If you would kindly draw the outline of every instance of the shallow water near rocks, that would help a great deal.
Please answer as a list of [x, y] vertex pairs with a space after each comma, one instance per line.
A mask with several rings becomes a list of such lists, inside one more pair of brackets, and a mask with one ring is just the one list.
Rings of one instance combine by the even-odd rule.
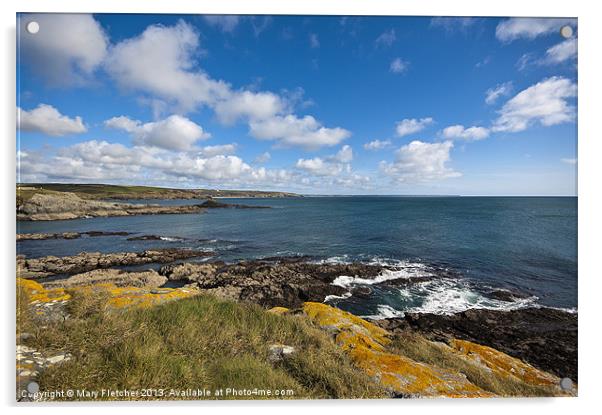
[[[82, 232], [89, 231], [126, 231], [136, 235], [158, 235], [164, 239], [129, 241], [123, 236], [83, 237], [72, 240], [23, 241], [18, 244], [18, 253], [29, 257], [74, 255], [83, 251], [115, 252], [174, 247], [187, 247], [215, 252], [214, 260], [234, 261], [278, 256], [307, 255], [318, 261], [343, 262], [376, 262], [396, 266], [391, 279], [437, 275], [437, 270], [446, 269], [454, 272], [458, 278], [431, 279], [404, 286], [377, 284], [348, 276], [338, 281], [350, 287], [365, 285], [373, 288], [369, 295], [332, 299], [336, 305], [360, 315], [386, 317], [409, 311], [445, 313], [471, 308], [510, 309], [516, 307], [539, 305], [572, 309], [577, 308], [577, 197], [410, 197], [354, 196], [350, 197], [316, 197], [273, 199], [227, 199], [229, 203], [269, 206], [273, 209], [210, 209], [201, 214], [163, 215], [99, 218], [44, 222], [17, 222], [17, 232], [22, 233]], [[504, 289], [522, 294], [510, 302], [492, 298], [486, 294], [493, 289]], [[197, 200], [159, 202], [153, 199], [153, 203], [198, 204]]]

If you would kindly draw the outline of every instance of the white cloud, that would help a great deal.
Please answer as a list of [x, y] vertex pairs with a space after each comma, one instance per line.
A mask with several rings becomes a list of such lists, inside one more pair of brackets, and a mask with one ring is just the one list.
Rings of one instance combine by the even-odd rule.
[[230, 33], [234, 31], [240, 21], [240, 16], [234, 15], [203, 15], [203, 20], [210, 25], [219, 29], [224, 32]]
[[227, 94], [226, 99], [217, 103], [214, 108], [219, 121], [225, 124], [231, 124], [241, 117], [247, 117], [250, 119], [264, 119], [272, 117], [285, 110], [286, 106], [285, 102], [278, 95], [268, 92], [261, 92], [242, 91]]
[[396, 33], [394, 29], [389, 30], [382, 33], [376, 38], [375, 43], [376, 47], [383, 46], [389, 47], [395, 42], [396, 38]]
[[276, 116], [266, 120], [257, 121], [251, 120], [249, 124], [250, 126], [250, 134], [257, 139], [266, 140], [273, 140], [284, 146], [297, 146], [309, 149], [316, 149], [325, 146], [335, 146], [350, 136], [350, 132], [341, 128], [327, 128], [322, 126], [314, 117], [307, 115], [301, 118], [294, 115], [288, 115], [284, 116]]
[[237, 148], [236, 144], [225, 144], [223, 145], [205, 146], [201, 148], [200, 153], [205, 157], [212, 157], [218, 155], [230, 155], [236, 152], [236, 148]]
[[500, 97], [509, 95], [512, 91], [513, 87], [512, 81], [499, 84], [494, 88], [490, 88], [485, 92], [486, 97], [485, 100], [486, 104], [491, 105], [495, 103]]
[[436, 27], [443, 28], [446, 32], [451, 33], [458, 31], [461, 32], [465, 32], [478, 21], [476, 18], [466, 17], [433, 17], [430, 22], [430, 27]]
[[562, 158], [561, 161], [562, 162], [566, 164], [572, 165], [576, 165], [578, 160], [576, 159], [578, 158]]
[[550, 64], [560, 63], [573, 58], [577, 56], [577, 38], [570, 38], [546, 50], [546, 57], [544, 58], [544, 62]]
[[544, 126], [550, 126], [573, 121], [575, 117], [575, 107], [567, 101], [577, 95], [577, 85], [570, 80], [562, 77], [550, 77], [522, 91], [505, 103], [499, 112], [499, 116], [492, 127], [492, 131], [502, 131], [517, 132], [525, 130], [534, 123], [539, 123]]
[[446, 128], [442, 130], [441, 135], [446, 139], [461, 139], [469, 141], [475, 141], [483, 139], [488, 137], [490, 133], [489, 129], [482, 127], [473, 126], [466, 129], [463, 125], [453, 125]]
[[334, 176], [339, 175], [342, 173], [351, 173], [351, 167], [349, 163], [353, 160], [353, 153], [352, 149], [349, 145], [345, 145], [336, 154], [323, 158], [317, 157], [310, 159], [299, 159], [296, 164], [297, 168], [305, 171], [317, 176]]
[[189, 111], [202, 104], [213, 105], [221, 98], [231, 93], [229, 85], [221, 81], [214, 81], [203, 72], [191, 70], [195, 67], [194, 57], [199, 45], [198, 35], [192, 26], [180, 21], [177, 25], [169, 27], [155, 25], [147, 27], [143, 33], [136, 37], [124, 40], [112, 47], [104, 65], [107, 72], [125, 89], [141, 91], [176, 104], [184, 110]]
[[453, 142], [449, 141], [438, 143], [429, 143], [416, 140], [399, 148], [396, 152], [396, 158], [394, 162], [390, 163], [382, 161], [380, 165], [381, 170], [396, 181], [401, 183], [414, 182], [432, 181], [462, 176], [447, 165], [450, 160], [450, 151], [453, 147]]
[[374, 151], [381, 150], [386, 148], [392, 145], [392, 142], [389, 140], [373, 140], [363, 145], [363, 148], [367, 150]]
[[81, 117], [70, 118], [60, 113], [57, 109], [50, 105], [44, 104], [40, 104], [34, 109], [28, 111], [17, 107], [17, 126], [21, 131], [40, 132], [52, 136], [62, 136], [72, 134], [85, 133], [87, 129], [83, 122]]
[[420, 131], [424, 129], [434, 121], [430, 116], [425, 118], [417, 119], [404, 119], [396, 124], [396, 134], [400, 137], [412, 134]]
[[309, 35], [310, 47], [313, 48], [319, 48], [320, 46], [318, 35], [314, 33], [312, 33]]
[[[66, 14], [24, 14], [20, 16], [19, 32], [18, 36], [20, 53], [28, 69], [41, 76], [50, 83], [62, 85], [77, 84], [88, 79], [105, 57], [107, 51], [108, 41], [106, 34], [98, 22], [90, 14]], [[27, 33], [26, 26], [29, 21], [37, 21], [40, 26], [39, 32], [35, 34]]]
[[408, 66], [409, 66], [409, 62], [405, 61], [398, 57], [397, 56], [390, 64], [390, 69], [389, 67], [390, 72], [395, 73], [402, 73], [407, 70]]
[[249, 124], [252, 135], [260, 139], [275, 140], [286, 146], [300, 146], [314, 149], [323, 146], [334, 146], [350, 135], [347, 130], [340, 128], [325, 128], [310, 116], [300, 118], [290, 112], [295, 104], [294, 100], [268, 92], [257, 92], [246, 90], [233, 90], [228, 83], [213, 79], [199, 69], [193, 58], [197, 54], [199, 47], [198, 34], [193, 27], [180, 20], [175, 26], [150, 26], [139, 36], [122, 41], [113, 47], [106, 61], [105, 68], [124, 89], [130, 89], [149, 94], [153, 97], [153, 105], [157, 106], [157, 98], [177, 105], [177, 112], [194, 110], [201, 105], [205, 105], [214, 110], [218, 120], [225, 124], [231, 124], [242, 118]]
[[256, 157], [254, 161], [257, 163], [262, 164], [268, 162], [271, 158], [271, 154], [268, 152], [264, 152]]
[[211, 136], [203, 130], [201, 126], [186, 118], [178, 115], [173, 115], [161, 120], [144, 124], [139, 121], [132, 120], [125, 116], [115, 117], [104, 122], [106, 127], [121, 129], [131, 134], [134, 138], [134, 143], [138, 145], [151, 146], [167, 149], [185, 151], [192, 150], [195, 143], [200, 140], [205, 139]]
[[496, 36], [500, 41], [509, 42], [520, 38], [533, 39], [539, 36], [546, 35], [554, 32], [559, 33], [562, 26], [568, 24], [575, 26], [576, 22], [574, 19], [556, 18], [510, 18], [499, 23], [496, 28]]

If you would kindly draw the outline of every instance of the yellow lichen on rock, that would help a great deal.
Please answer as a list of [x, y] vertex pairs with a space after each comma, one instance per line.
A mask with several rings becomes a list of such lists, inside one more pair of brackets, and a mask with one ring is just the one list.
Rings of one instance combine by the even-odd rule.
[[451, 347], [463, 356], [477, 363], [485, 366], [494, 372], [503, 376], [513, 376], [528, 384], [546, 386], [555, 386], [559, 385], [559, 378], [549, 373], [540, 370], [518, 359], [490, 347], [481, 345], [463, 340], [454, 339], [449, 342]]
[[27, 294], [28, 298], [31, 303], [45, 303], [69, 300], [71, 297], [63, 288], [50, 289], [46, 289], [40, 284], [32, 280], [17, 278], [17, 287], [24, 290]]
[[17, 286], [26, 292], [31, 303], [42, 303], [62, 301], [71, 299], [69, 292], [91, 295], [95, 293], [103, 292], [108, 294], [107, 307], [118, 309], [128, 307], [148, 307], [172, 300], [190, 297], [199, 294], [199, 290], [184, 288], [164, 288], [158, 289], [152, 288], [130, 287], [119, 287], [111, 283], [103, 283], [71, 288], [68, 291], [61, 288], [45, 289], [42, 285], [34, 281], [17, 277]]
[[447, 371], [424, 363], [417, 362], [407, 357], [388, 352], [386, 347], [390, 342], [389, 333], [385, 330], [358, 317], [336, 308], [320, 303], [306, 302], [303, 307], [304, 311], [312, 321], [322, 328], [333, 332], [335, 336], [335, 342], [345, 350], [357, 366], [376, 379], [383, 385], [402, 395], [421, 397], [490, 397], [494, 395], [480, 388], [468, 381], [464, 375]]

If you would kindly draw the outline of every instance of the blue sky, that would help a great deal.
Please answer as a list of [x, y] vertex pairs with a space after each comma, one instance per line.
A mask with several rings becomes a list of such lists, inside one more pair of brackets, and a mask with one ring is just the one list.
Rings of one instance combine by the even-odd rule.
[[[23, 15], [18, 16], [18, 179], [23, 182], [92, 182], [183, 187], [276, 189], [315, 194], [576, 195], [577, 28], [575, 19], [292, 16], [95, 15]], [[30, 21], [39, 22], [39, 32], [32, 34], [25, 29]], [[560, 36], [560, 28], [568, 25], [573, 29], [569, 37]]]

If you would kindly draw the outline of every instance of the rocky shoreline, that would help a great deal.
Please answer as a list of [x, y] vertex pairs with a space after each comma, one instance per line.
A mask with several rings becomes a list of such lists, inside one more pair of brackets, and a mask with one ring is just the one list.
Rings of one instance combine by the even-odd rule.
[[17, 220], [26, 221], [41, 221], [64, 220], [83, 218], [123, 216], [169, 214], [197, 214], [211, 208], [260, 209], [269, 207], [261, 206], [223, 203], [211, 199], [199, 204], [179, 205], [135, 204], [84, 199], [74, 193], [65, 192], [52, 194], [37, 193], [28, 200], [17, 206]]
[[[373, 279], [390, 268], [380, 265], [369, 265], [360, 263], [334, 264], [309, 262], [306, 257], [280, 258], [268, 258], [231, 264], [218, 261], [206, 262], [178, 262], [187, 258], [211, 256], [208, 252], [177, 249], [167, 249], [130, 253], [117, 253], [113, 254], [85, 253], [70, 257], [48, 257], [32, 259], [18, 257], [18, 277], [37, 279], [47, 289], [80, 287], [107, 282], [118, 287], [141, 287], [156, 288], [172, 283], [225, 299], [258, 304], [265, 308], [282, 307], [297, 309], [307, 302], [323, 303], [328, 296], [341, 296], [350, 290], [332, 283], [341, 275]], [[562, 378], [567, 377], [577, 381], [577, 314], [549, 308], [526, 308], [510, 311], [499, 311], [476, 309], [450, 315], [406, 313], [404, 317], [371, 321], [393, 334], [418, 333], [433, 341], [466, 340], [494, 348]], [[114, 267], [153, 263], [167, 263], [157, 270], [125, 271]], [[398, 279], [376, 283], [389, 285], [412, 284], [415, 280]], [[370, 290], [370, 286], [355, 288], [353, 295], [361, 296], [363, 288]], [[69, 275], [63, 279], [50, 279], [44, 278], [59, 274]], [[452, 278], [453, 275], [444, 274], [427, 278]]]

